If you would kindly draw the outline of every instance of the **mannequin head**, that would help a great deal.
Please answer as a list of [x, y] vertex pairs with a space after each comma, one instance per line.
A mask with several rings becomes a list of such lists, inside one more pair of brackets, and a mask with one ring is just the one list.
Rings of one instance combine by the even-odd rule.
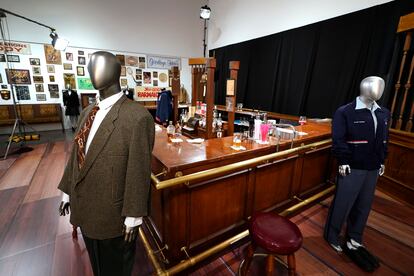
[[360, 84], [360, 95], [362, 100], [366, 103], [371, 103], [374, 101], [378, 101], [381, 97], [383, 93], [385, 87], [385, 83], [383, 79], [379, 77], [375, 76], [370, 76], [363, 79]]
[[71, 84], [69, 83], [66, 84], [66, 89], [69, 90], [71, 90]]
[[88, 69], [93, 86], [99, 91], [101, 98], [106, 98], [121, 91], [119, 81], [121, 70], [121, 65], [116, 57], [112, 54], [108, 52], [103, 51], [99, 51], [92, 54], [88, 65]]

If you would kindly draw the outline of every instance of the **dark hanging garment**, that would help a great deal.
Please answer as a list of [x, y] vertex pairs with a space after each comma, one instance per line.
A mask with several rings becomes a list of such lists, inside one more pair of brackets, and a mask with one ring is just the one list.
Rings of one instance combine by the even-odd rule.
[[70, 94], [68, 90], [63, 90], [63, 102], [66, 109], [65, 110], [65, 115], [68, 116], [76, 116], [80, 114], [79, 111], [79, 107], [80, 105], [78, 95], [76, 91], [77, 90], [71, 90], [71, 92]]
[[161, 123], [167, 122], [169, 119], [172, 113], [172, 95], [171, 91], [167, 90], [165, 90], [158, 94], [157, 104], [156, 115], [156, 120]]

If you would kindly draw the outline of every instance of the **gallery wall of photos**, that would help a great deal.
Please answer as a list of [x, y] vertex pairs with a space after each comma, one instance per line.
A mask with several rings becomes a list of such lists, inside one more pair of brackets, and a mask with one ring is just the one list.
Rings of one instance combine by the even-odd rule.
[[[88, 49], [69, 47], [64, 51], [56, 51], [51, 45], [30, 43], [11, 42], [6, 56], [3, 51], [4, 45], [0, 45], [0, 76], [1, 94], [0, 105], [13, 104], [10, 94], [10, 84], [14, 84], [16, 99], [21, 104], [48, 103], [62, 103], [62, 91], [69, 82], [72, 88], [77, 90], [78, 94], [87, 93], [95, 93], [97, 92], [92, 85], [87, 68], [87, 65], [91, 54], [100, 49]], [[148, 68], [147, 63], [147, 55], [143, 54], [136, 54], [117, 52], [112, 51], [117, 57], [123, 66], [121, 72], [120, 84], [122, 88], [126, 86], [131, 88], [136, 86], [151, 87], [168, 87], [168, 69], [156, 69]], [[8, 60], [9, 68], [5, 67]]]

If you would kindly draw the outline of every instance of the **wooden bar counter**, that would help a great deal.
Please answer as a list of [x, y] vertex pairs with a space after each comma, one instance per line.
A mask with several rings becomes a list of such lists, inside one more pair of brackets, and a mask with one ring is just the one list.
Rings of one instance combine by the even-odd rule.
[[[145, 231], [151, 238], [154, 250], [161, 249], [158, 255], [167, 268], [191, 256], [204, 250], [245, 229], [249, 217], [256, 211], [281, 209], [295, 202], [294, 196], [304, 198], [324, 186], [330, 177], [331, 166], [330, 143], [320, 145], [273, 160], [231, 172], [231, 173], [178, 185], [158, 190], [154, 186], [152, 192], [151, 215], [145, 219]], [[165, 128], [156, 130], [156, 134], [152, 166], [153, 173], [161, 180], [171, 179], [180, 176], [216, 168], [276, 152], [275, 140], [267, 145], [247, 141], [241, 143], [247, 150], [237, 151], [231, 149], [233, 137], [210, 139], [200, 144], [190, 144], [185, 136], [182, 143], [169, 143]], [[309, 134], [294, 140], [294, 147], [329, 139], [331, 135], [331, 124], [310, 122], [295, 129]], [[279, 151], [290, 148], [290, 140], [282, 140]]]

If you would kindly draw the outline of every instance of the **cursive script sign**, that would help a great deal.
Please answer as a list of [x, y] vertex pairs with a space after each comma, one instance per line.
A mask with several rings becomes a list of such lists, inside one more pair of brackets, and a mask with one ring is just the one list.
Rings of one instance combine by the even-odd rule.
[[180, 69], [181, 67], [181, 62], [180, 58], [167, 57], [155, 56], [148, 56], [147, 59], [147, 64], [148, 68], [161, 69], [170, 69], [175, 66], [178, 66]]

